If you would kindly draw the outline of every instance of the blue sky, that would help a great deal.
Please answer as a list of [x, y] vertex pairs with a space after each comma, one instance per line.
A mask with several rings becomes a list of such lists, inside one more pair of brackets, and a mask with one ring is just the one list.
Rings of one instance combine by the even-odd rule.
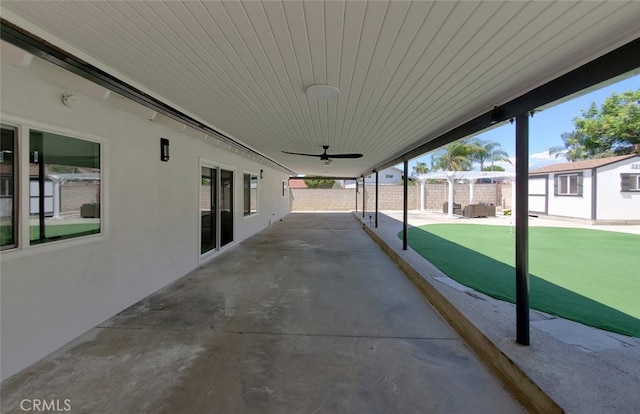
[[[556, 162], [567, 162], [563, 157], [557, 159], [553, 156], [549, 156], [548, 149], [554, 146], [562, 146], [561, 133], [573, 131], [573, 118], [580, 116], [583, 109], [587, 109], [594, 101], [598, 106], [614, 92], [619, 93], [627, 91], [640, 89], [640, 74], [629, 78], [557, 105], [548, 108], [543, 111], [535, 113], [530, 120], [530, 158], [529, 162], [531, 169]], [[498, 142], [509, 155], [512, 161], [515, 157], [515, 125], [507, 123], [489, 131], [475, 135], [481, 139]], [[410, 161], [409, 165], [410, 171], [417, 161], [426, 162], [429, 167], [431, 166], [431, 156], [428, 154]], [[513, 166], [506, 164], [504, 169], [513, 170]]]

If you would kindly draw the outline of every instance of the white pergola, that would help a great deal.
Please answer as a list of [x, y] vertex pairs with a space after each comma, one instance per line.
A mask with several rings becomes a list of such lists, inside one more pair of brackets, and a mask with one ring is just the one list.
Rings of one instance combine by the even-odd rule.
[[53, 208], [54, 212], [53, 219], [61, 219], [61, 186], [64, 182], [71, 181], [100, 181], [100, 173], [65, 173], [63, 174], [49, 174], [48, 177], [53, 183]]
[[432, 179], [446, 179], [448, 183], [448, 217], [453, 218], [454, 182], [467, 182], [470, 187], [470, 195], [469, 202], [472, 203], [474, 195], [474, 185], [480, 179], [485, 179], [499, 178], [506, 179], [512, 183], [512, 210], [515, 205], [515, 172], [501, 171], [440, 171], [414, 176], [420, 181], [420, 211], [424, 211], [424, 193], [427, 180]]

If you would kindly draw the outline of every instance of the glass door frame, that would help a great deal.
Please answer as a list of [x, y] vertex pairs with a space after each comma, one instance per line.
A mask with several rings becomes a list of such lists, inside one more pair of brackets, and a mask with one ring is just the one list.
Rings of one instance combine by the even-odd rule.
[[[236, 226], [237, 222], [236, 217], [237, 179], [236, 168], [223, 164], [200, 158], [198, 170], [199, 183], [198, 194], [198, 244], [199, 264], [207, 261], [221, 252], [234, 245], [236, 238]], [[216, 171], [215, 184], [215, 194], [211, 195], [216, 204], [214, 213], [215, 221], [215, 247], [206, 252], [202, 253], [202, 222], [200, 202], [201, 196], [201, 188], [202, 168], [208, 168]], [[222, 169], [231, 172], [232, 176], [232, 195], [231, 199], [232, 217], [232, 240], [223, 246], [221, 246], [221, 234], [222, 228], [221, 207], [220, 203], [222, 190], [221, 185], [221, 173]]]

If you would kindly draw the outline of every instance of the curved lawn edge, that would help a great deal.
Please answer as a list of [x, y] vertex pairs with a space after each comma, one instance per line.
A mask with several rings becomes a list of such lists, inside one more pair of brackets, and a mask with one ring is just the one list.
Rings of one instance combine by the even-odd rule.
[[[530, 227], [529, 233], [530, 308], [599, 328], [622, 334], [640, 337], [640, 306], [636, 302], [634, 293], [640, 291], [640, 277], [633, 277], [637, 272], [633, 259], [640, 244], [640, 236], [631, 234], [604, 231], [600, 230], [552, 227]], [[412, 249], [454, 280], [497, 299], [515, 303], [515, 236], [512, 227], [469, 224], [429, 224], [409, 229], [408, 242]]]

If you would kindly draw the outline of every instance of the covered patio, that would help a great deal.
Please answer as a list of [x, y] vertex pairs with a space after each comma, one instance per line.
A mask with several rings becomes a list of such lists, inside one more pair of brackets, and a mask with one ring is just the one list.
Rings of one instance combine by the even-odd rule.
[[[290, 214], [289, 178], [303, 173], [306, 177], [362, 179], [401, 163], [404, 167], [403, 251], [407, 251], [408, 161], [459, 139], [513, 121], [517, 154], [515, 208], [517, 307], [495, 341], [506, 342], [526, 360], [531, 354], [528, 297], [527, 238], [527, 199], [529, 119], [532, 114], [585, 91], [638, 72], [640, 61], [640, 2], [492, 1], [58, 1], [1, 1], [3, 203], [2, 256], [2, 403], [9, 411], [21, 409], [20, 402], [49, 395], [82, 411], [159, 412], [207, 411], [248, 412], [515, 412], [521, 409], [372, 242], [359, 234], [365, 225], [346, 215], [324, 217]], [[90, 213], [99, 224], [97, 232], [74, 232], [67, 238], [47, 234], [45, 177], [54, 172], [57, 149], [63, 149], [61, 171], [87, 167], [100, 176], [99, 204]], [[517, 396], [530, 412], [555, 412], [561, 408], [535, 385]], [[39, 239], [30, 236], [31, 205], [38, 206]], [[553, 397], [574, 411], [583, 411], [561, 395]]]

